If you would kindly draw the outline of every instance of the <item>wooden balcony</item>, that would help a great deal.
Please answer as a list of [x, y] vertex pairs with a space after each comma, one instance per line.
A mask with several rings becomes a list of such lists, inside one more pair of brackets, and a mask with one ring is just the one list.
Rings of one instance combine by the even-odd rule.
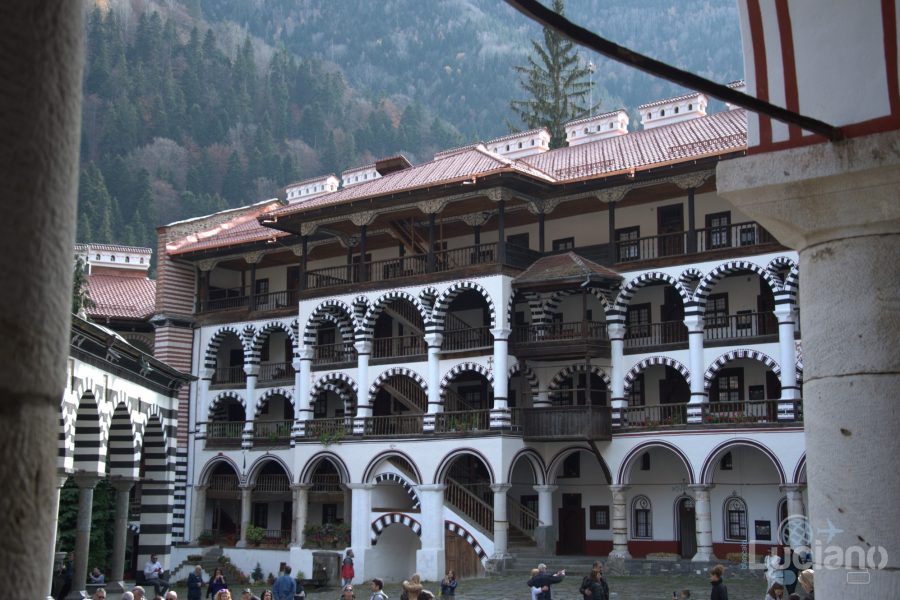
[[208, 449], [223, 449], [240, 448], [244, 426], [244, 421], [210, 421], [205, 423], [206, 427], [206, 442], [205, 447]]
[[400, 437], [417, 436], [423, 434], [423, 414], [412, 414], [408, 415], [395, 415], [368, 417], [363, 420], [363, 437]]
[[575, 441], [580, 440], [607, 441], [612, 439], [611, 411], [608, 406], [567, 406], [513, 410], [513, 427], [521, 432], [525, 441]]
[[279, 382], [286, 383], [292, 383], [294, 380], [295, 371], [291, 362], [281, 362], [277, 363], [269, 363], [261, 364], [258, 375], [258, 383], [275, 383]]
[[448, 330], [444, 332], [441, 348], [441, 352], [449, 352], [468, 351], [493, 348], [493, 337], [488, 326], [474, 327], [462, 329]]
[[624, 342], [625, 352], [643, 352], [653, 349], [664, 349], [687, 348], [688, 342], [688, 331], [683, 321], [668, 321], [663, 322], [635, 325], [629, 325], [626, 330]]
[[352, 344], [345, 342], [339, 342], [332, 344], [319, 344], [315, 346], [315, 353], [312, 362], [313, 368], [320, 368], [343, 364], [356, 363], [356, 351]]
[[228, 367], [219, 367], [215, 369], [211, 382], [211, 386], [226, 387], [242, 387], [246, 385], [246, 375], [242, 365]]
[[776, 399], [771, 400], [728, 402], [712, 402], [704, 408], [703, 423], [687, 424], [687, 403], [658, 405], [630, 406], [623, 410], [623, 431], [715, 426], [732, 427], [736, 425], [747, 426], [771, 426], [775, 425], [794, 426], [803, 421], [801, 401], [794, 402], [792, 407], [793, 419], [779, 418], [778, 407], [786, 403]]
[[255, 485], [253, 489], [253, 495], [263, 494], [274, 495], [281, 495], [290, 494], [290, 482], [285, 474], [259, 474], [256, 479]]
[[777, 341], [779, 331], [777, 319], [774, 314], [770, 312], [758, 313], [750, 311], [734, 315], [710, 317], [706, 319], [704, 330], [704, 338], [707, 345], [713, 345], [717, 342], [730, 343], [735, 340], [739, 340], [749, 343], [755, 343]]
[[468, 410], [470, 411], [447, 412], [443, 412], [435, 414], [435, 433], [460, 433], [483, 432], [489, 430], [490, 418], [490, 410]]
[[254, 294], [248, 293], [248, 288], [241, 287], [233, 288], [214, 288], [209, 291], [206, 298], [199, 299], [198, 312], [205, 313], [228, 311], [270, 311], [274, 310], [296, 308], [299, 298], [297, 289], [291, 289]]
[[252, 439], [253, 447], [272, 447], [287, 446], [290, 442], [293, 424], [293, 420], [279, 420], [277, 421], [255, 421], [253, 424], [253, 437]]
[[400, 336], [381, 338], [374, 338], [372, 359], [392, 358], [396, 358], [423, 355], [427, 353], [427, 346], [422, 335], [408, 335], [406, 336]]
[[544, 325], [523, 325], [514, 328], [510, 340], [510, 353], [521, 359], [555, 357], [561, 359], [589, 356], [598, 357], [610, 357], [610, 347], [606, 323], [594, 321], [576, 321], [552, 323]]
[[218, 474], [210, 476], [208, 481], [207, 498], [226, 499], [239, 499], [241, 495], [241, 491], [239, 487], [239, 482], [237, 476], [233, 474]]

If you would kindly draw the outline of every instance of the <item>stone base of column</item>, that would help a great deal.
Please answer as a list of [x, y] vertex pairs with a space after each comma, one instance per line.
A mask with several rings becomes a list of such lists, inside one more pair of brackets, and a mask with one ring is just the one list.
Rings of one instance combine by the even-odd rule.
[[430, 581], [440, 581], [446, 573], [445, 566], [445, 553], [444, 549], [430, 548], [424, 548], [416, 551], [416, 568], [422, 579]]
[[436, 414], [432, 413], [428, 413], [423, 416], [423, 432], [428, 433], [432, 433], [435, 431], [436, 421]]
[[514, 557], [508, 553], [496, 553], [486, 560], [485, 567], [486, 572], [491, 573], [501, 573], [512, 567], [515, 563]]
[[89, 598], [89, 596], [85, 590], [78, 591], [72, 590], [65, 596], [65, 600], [84, 600]]
[[608, 557], [609, 559], [618, 560], [627, 560], [632, 558], [630, 554], [627, 549], [621, 550], [623, 549], [614, 549], [610, 553]]
[[706, 404], [689, 404], [687, 407], [687, 419], [688, 423], [702, 423], [704, 419], [704, 415], [706, 411]]
[[546, 554], [555, 554], [555, 550], [557, 535], [556, 527], [552, 525], [536, 527], [534, 531], [534, 538], [537, 548], [542, 552]]
[[692, 557], [691, 562], [699, 563], [716, 561], [718, 560], [711, 550], [702, 549], [698, 549], [697, 553]]
[[104, 588], [108, 593], [114, 593], [119, 594], [127, 591], [127, 587], [124, 581], [116, 581], [107, 583]]
[[490, 419], [489, 428], [493, 430], [498, 429], [511, 429], [511, 414], [509, 409], [492, 409], [490, 412]]

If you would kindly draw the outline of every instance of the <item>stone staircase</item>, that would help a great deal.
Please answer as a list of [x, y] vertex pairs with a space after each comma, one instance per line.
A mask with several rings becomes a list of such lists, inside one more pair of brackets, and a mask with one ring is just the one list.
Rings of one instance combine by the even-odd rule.
[[[186, 560], [182, 562], [177, 566], [170, 570], [170, 576], [172, 581], [182, 581], [186, 580], [189, 573], [190, 574], [198, 563], [204, 571], [204, 580], [208, 579], [214, 571], [217, 566], [226, 570], [226, 565], [222, 564], [221, 560], [224, 555], [223, 549], [218, 546], [211, 546], [204, 549], [198, 547], [198, 551], [203, 550], [200, 561]], [[226, 572], [226, 581], [232, 581], [229, 578], [230, 573]]]

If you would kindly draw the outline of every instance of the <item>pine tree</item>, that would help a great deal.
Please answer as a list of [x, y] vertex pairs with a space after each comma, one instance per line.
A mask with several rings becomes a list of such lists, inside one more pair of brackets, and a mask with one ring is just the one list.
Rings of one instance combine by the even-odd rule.
[[[550, 148], [558, 148], [565, 144], [565, 123], [591, 114], [599, 105], [587, 106], [591, 85], [588, 79], [590, 68], [580, 64], [573, 43], [549, 28], [543, 28], [543, 43], [532, 39], [533, 54], [529, 56], [527, 65], [514, 67], [522, 77], [521, 85], [531, 98], [524, 100], [511, 100], [510, 107], [529, 129], [545, 127], [551, 132]], [[553, 11], [564, 14], [564, 0], [553, 0]]]

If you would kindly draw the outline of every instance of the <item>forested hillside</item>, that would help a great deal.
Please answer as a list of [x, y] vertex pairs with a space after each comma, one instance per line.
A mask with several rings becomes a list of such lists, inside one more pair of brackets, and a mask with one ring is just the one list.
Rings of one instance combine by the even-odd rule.
[[[287, 182], [363, 164], [401, 151], [415, 162], [429, 159], [433, 151], [506, 133], [510, 100], [521, 96], [513, 66], [524, 62], [530, 39], [540, 36], [539, 28], [498, 0], [382, 0], [97, 0], [87, 19], [88, 39], [82, 145], [82, 174], [79, 192], [79, 240], [154, 246], [156, 225], [273, 197]], [[732, 0], [567, 0], [567, 15], [613, 40], [723, 82], [740, 77], [740, 48], [736, 9]], [[679, 92], [675, 87], [597, 57], [583, 55], [597, 64], [594, 98], [606, 108], [628, 107]]]

